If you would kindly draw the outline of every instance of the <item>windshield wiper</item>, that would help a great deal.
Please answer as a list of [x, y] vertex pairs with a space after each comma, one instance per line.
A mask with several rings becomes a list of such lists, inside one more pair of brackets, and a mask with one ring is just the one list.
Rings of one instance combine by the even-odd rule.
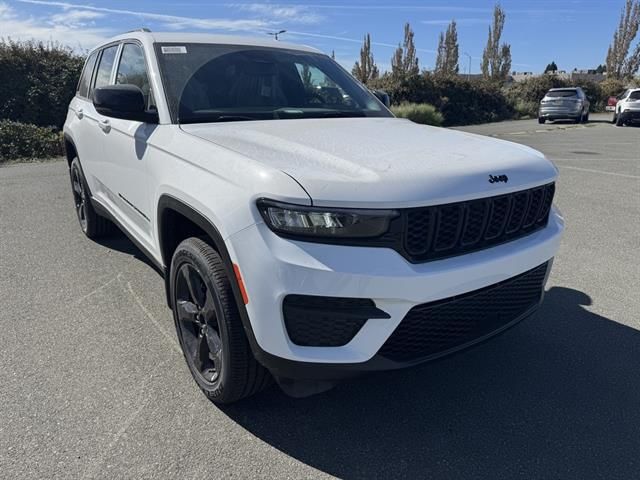
[[257, 118], [248, 116], [238, 115], [216, 115], [214, 116], [203, 116], [201, 117], [197, 116], [184, 118], [180, 119], [179, 123], [185, 124], [194, 123], [207, 123], [226, 122], [243, 121], [247, 121], [258, 120]]

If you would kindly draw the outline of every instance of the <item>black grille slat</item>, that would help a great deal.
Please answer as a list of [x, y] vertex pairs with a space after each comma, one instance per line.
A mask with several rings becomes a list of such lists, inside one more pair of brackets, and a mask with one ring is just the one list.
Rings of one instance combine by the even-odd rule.
[[418, 360], [462, 346], [487, 335], [514, 321], [531, 309], [540, 301], [548, 264], [546, 263], [516, 277], [466, 294], [416, 306], [410, 310], [393, 333], [377, 353], [389, 359], [402, 362]]
[[555, 191], [553, 183], [545, 186], [498, 196], [463, 202], [427, 207], [407, 209], [403, 213], [402, 247], [404, 256], [413, 262], [420, 262], [458, 255], [490, 247], [522, 237], [546, 226]]

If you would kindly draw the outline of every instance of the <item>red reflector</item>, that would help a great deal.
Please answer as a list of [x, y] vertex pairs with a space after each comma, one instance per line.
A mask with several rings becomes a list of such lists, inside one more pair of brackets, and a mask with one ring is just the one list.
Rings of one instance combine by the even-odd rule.
[[240, 270], [237, 264], [233, 264], [234, 273], [236, 277], [241, 294], [245, 305], [249, 303], [249, 301], [245, 286], [241, 276]]

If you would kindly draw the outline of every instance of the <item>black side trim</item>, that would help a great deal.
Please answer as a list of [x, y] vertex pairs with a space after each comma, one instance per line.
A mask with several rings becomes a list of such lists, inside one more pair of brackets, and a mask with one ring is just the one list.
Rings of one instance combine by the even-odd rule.
[[125, 197], [120, 193], [118, 193], [118, 196], [128, 205], [133, 209], [140, 215], [148, 222], [150, 222], [150, 219], [137, 207]]

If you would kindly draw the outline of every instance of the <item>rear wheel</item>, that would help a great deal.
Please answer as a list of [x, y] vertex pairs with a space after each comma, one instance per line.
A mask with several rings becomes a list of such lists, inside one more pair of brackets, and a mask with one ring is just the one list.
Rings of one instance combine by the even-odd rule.
[[86, 181], [77, 156], [73, 160], [70, 167], [70, 177], [75, 208], [80, 225], [82, 230], [88, 238], [94, 239], [105, 235], [111, 232], [113, 225], [109, 220], [99, 215], [95, 210], [92, 205]]
[[228, 274], [220, 256], [209, 244], [199, 238], [189, 238], [178, 246], [173, 256], [170, 275], [170, 287], [176, 331], [188, 366], [194, 379], [202, 391], [215, 403], [231, 403], [260, 391], [271, 383], [271, 377], [268, 371], [254, 359], [241, 322], [239, 311], [234, 299]]

